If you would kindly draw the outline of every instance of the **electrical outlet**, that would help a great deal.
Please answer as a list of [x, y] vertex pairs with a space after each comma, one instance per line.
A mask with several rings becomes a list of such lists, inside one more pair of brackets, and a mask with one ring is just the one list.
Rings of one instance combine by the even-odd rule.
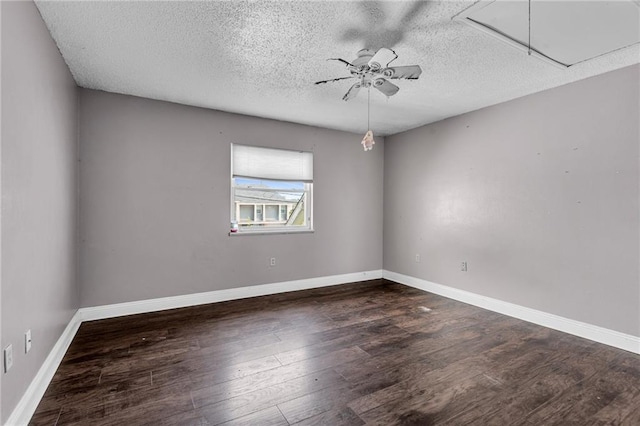
[[466, 272], [467, 270], [467, 262], [465, 261], [464, 260], [461, 264], [461, 271]]
[[276, 259], [277, 258], [273, 257], [271, 258], [270, 259], [270, 266], [272, 267], [276, 266]]
[[11, 344], [4, 348], [4, 372], [6, 373], [9, 371], [13, 364], [13, 357], [12, 346]]
[[31, 331], [30, 329], [25, 332], [25, 353], [27, 353], [30, 351], [32, 342]]
[[420, 254], [416, 254], [415, 257], [415, 261], [416, 263], [420, 263]]

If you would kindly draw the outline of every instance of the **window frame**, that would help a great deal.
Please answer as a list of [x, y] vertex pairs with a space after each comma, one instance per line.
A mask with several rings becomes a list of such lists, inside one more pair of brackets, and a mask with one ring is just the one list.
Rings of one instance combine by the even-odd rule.
[[[286, 203], [258, 203], [253, 206], [259, 205], [262, 210], [262, 226], [249, 227], [245, 226], [241, 226], [241, 221], [236, 216], [236, 199], [235, 195], [236, 191], [235, 179], [240, 176], [234, 176], [234, 145], [239, 145], [277, 151], [277, 150], [291, 152], [306, 152], [312, 154], [311, 162], [313, 162], [313, 151], [307, 151], [240, 144], [230, 143], [230, 224], [236, 223], [237, 231], [228, 232], [230, 236], [253, 235], [292, 234], [310, 233], [314, 233], [313, 194], [313, 187], [314, 181], [312, 176], [311, 181], [279, 179], [269, 179], [253, 176], [241, 176], [247, 178], [271, 181], [294, 182], [303, 182], [304, 188], [300, 191], [303, 195], [304, 199], [305, 218], [306, 225], [290, 226], [284, 225], [268, 224], [268, 222], [280, 222], [282, 207], [286, 207]], [[273, 221], [267, 220], [266, 211], [268, 205], [277, 205], [278, 220]], [[255, 207], [254, 208], [254, 221], [257, 221], [257, 215]], [[274, 189], [265, 188], [265, 191], [269, 191], [278, 192]], [[238, 209], [243, 205], [252, 205], [248, 203], [240, 203]]]

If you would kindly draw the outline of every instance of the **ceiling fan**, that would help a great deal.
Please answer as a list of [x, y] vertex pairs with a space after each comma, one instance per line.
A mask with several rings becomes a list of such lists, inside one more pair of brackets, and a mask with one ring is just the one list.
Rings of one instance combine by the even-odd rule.
[[395, 60], [398, 56], [393, 50], [386, 48], [381, 48], [376, 51], [365, 49], [359, 51], [356, 58], [351, 62], [345, 60], [340, 58], [333, 58], [327, 59], [338, 61], [344, 63], [352, 76], [332, 79], [315, 82], [315, 85], [342, 80], [353, 79], [359, 80], [352, 85], [342, 99], [347, 101], [355, 97], [362, 87], [367, 88], [374, 87], [387, 96], [392, 96], [399, 91], [399, 87], [387, 80], [390, 79], [418, 79], [422, 71], [419, 65], [389, 67], [389, 64]]

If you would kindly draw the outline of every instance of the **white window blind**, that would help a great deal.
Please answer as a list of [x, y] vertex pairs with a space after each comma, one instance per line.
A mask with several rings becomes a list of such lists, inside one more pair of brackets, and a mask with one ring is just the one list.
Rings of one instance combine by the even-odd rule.
[[304, 182], [313, 182], [313, 153], [249, 146], [244, 145], [232, 144], [232, 169], [233, 177], [240, 177], [259, 178], [271, 180], [282, 180]]

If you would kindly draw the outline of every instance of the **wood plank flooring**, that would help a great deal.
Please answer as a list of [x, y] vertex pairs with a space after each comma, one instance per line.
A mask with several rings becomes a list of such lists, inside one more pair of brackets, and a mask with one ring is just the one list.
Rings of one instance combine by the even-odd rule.
[[640, 356], [629, 353], [384, 280], [373, 281], [83, 323], [32, 419], [32, 425], [336, 425], [640, 425]]

